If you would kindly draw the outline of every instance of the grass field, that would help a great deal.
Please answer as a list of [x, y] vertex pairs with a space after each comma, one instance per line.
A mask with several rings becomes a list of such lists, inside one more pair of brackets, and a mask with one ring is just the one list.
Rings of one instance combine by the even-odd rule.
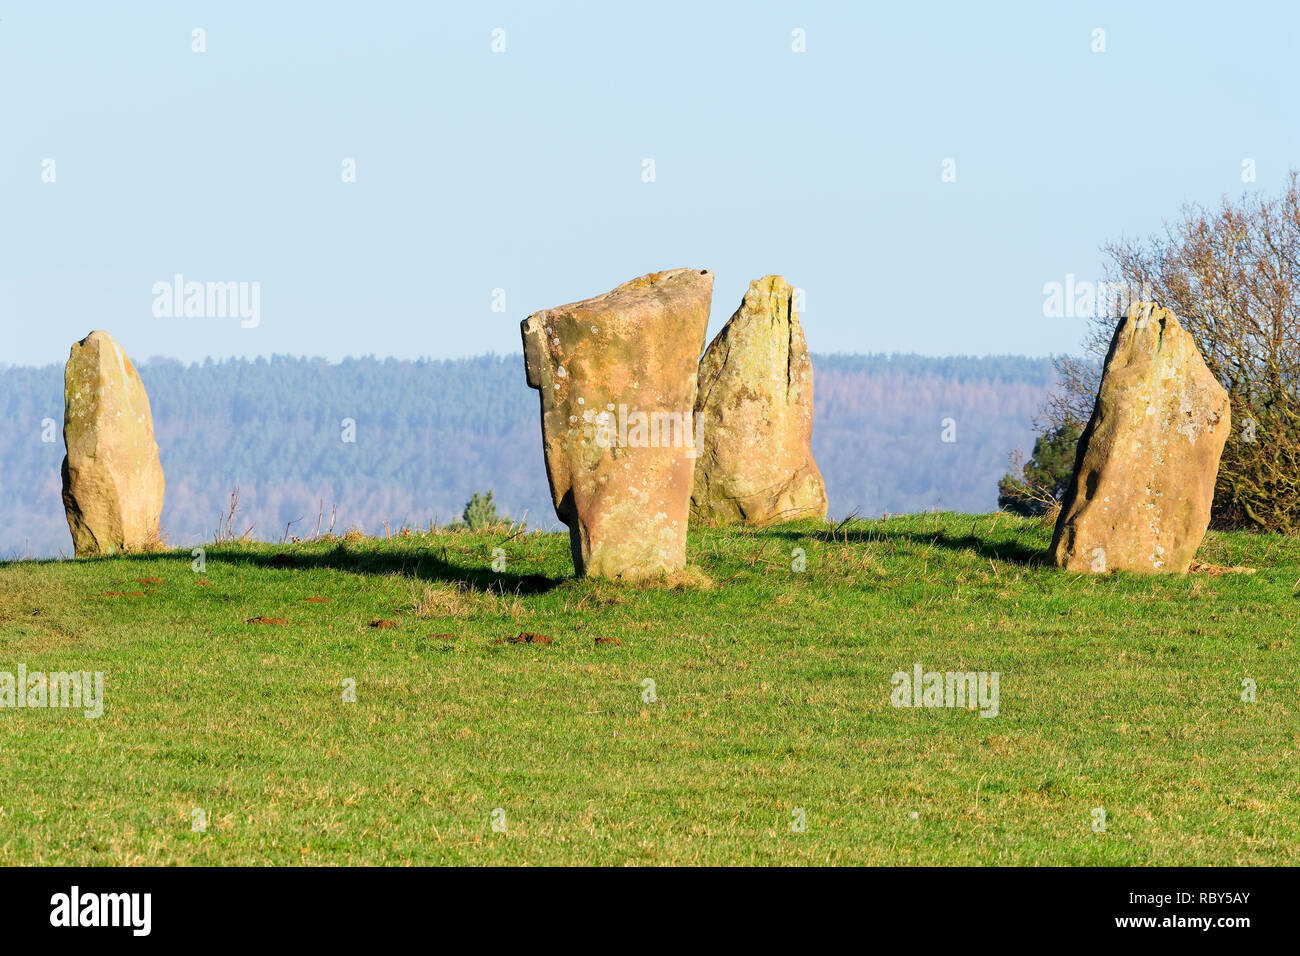
[[[1041, 564], [1051, 529], [1009, 516], [936, 514], [849, 523], [834, 538], [812, 523], [757, 531], [691, 531], [690, 573], [656, 587], [573, 580], [566, 535], [451, 532], [277, 546], [211, 544], [199, 574], [188, 550], [117, 559], [0, 564], [0, 671], [103, 671], [105, 704], [98, 720], [64, 709], [0, 709], [0, 860], [7, 864], [1300, 864], [1300, 673], [1295, 642], [1300, 541], [1268, 536], [1209, 535], [1201, 560], [1258, 568], [1258, 574], [1190, 577], [1072, 576]], [[999, 672], [999, 712], [891, 706], [891, 674], [924, 669]], [[551, 636], [553, 644], [508, 642], [522, 631]], [[1093, 832], [1094, 808], [1105, 808], [1105, 832]], [[795, 547], [806, 552], [806, 571], [792, 571]], [[1256, 682], [1256, 701], [1242, 701], [1245, 678]], [[507, 558], [503, 574], [491, 570], [495, 547]], [[196, 808], [207, 816], [206, 833], [193, 830]], [[355, 681], [355, 702], [344, 702], [344, 681]]]

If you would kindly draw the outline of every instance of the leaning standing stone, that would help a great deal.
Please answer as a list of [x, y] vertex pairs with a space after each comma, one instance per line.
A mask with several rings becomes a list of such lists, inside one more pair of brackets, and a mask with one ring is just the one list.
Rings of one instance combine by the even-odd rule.
[[150, 404], [139, 375], [119, 345], [107, 332], [95, 331], [73, 347], [65, 371], [65, 417], [64, 436], [67, 452], [62, 468], [64, 506], [77, 557], [94, 556], [141, 549], [159, 542], [165, 482], [154, 434]]
[[794, 289], [779, 275], [752, 281], [739, 308], [710, 345], [700, 363], [696, 406], [701, 436], [700, 454], [695, 467], [692, 516], [711, 524], [747, 523], [759, 525], [810, 517], [825, 518], [828, 505], [824, 482], [810, 449], [813, 421], [813, 369], [794, 303]]
[[693, 415], [698, 361], [707, 328], [713, 277], [707, 270], [681, 269], [646, 275], [592, 299], [535, 313], [521, 324], [528, 385], [540, 391], [544, 456], [553, 500], [559, 518], [569, 527], [574, 565], [578, 574], [637, 581], [683, 568], [695, 449]]
[[1166, 572], [1185, 573], [1207, 529], [1220, 457], [1231, 425], [1227, 392], [1209, 371], [1193, 340], [1171, 311], [1143, 303], [1131, 306], [1112, 339], [1092, 417], [1079, 441], [1074, 475], [1063, 500], [1051, 547], [1053, 563], [1070, 570], [1096, 572], [1118, 569], [1149, 573]]

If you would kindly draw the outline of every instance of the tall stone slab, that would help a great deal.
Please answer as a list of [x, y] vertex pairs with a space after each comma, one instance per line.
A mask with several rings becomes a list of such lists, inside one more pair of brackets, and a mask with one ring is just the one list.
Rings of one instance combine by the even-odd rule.
[[1069, 570], [1099, 573], [1119, 569], [1145, 573], [1186, 573], [1208, 526], [1219, 462], [1231, 426], [1228, 394], [1207, 367], [1192, 338], [1170, 310], [1139, 302], [1120, 320], [1111, 343], [1091, 420], [1079, 440], [1074, 475], [1062, 503], [1051, 547], [1052, 562]]
[[691, 516], [706, 523], [723, 525], [741, 522], [756, 525], [826, 515], [828, 505], [824, 481], [810, 449], [813, 421], [813, 369], [795, 306], [793, 289], [781, 276], [766, 276], [751, 283], [741, 304], [707, 349], [700, 364], [696, 404], [700, 433], [700, 454], [696, 462]]
[[155, 438], [149, 400], [139, 375], [119, 344], [107, 332], [95, 331], [72, 347], [65, 373], [65, 410], [64, 437], [67, 451], [62, 470], [64, 506], [77, 557], [94, 556], [139, 550], [158, 543], [165, 482]]
[[521, 325], [528, 385], [540, 391], [543, 446], [549, 483], [557, 515], [569, 528], [574, 566], [578, 574], [635, 581], [683, 569], [695, 451], [693, 410], [696, 396], [698, 362], [707, 328], [714, 275], [707, 270], [677, 269], [636, 278], [601, 296], [531, 314]]

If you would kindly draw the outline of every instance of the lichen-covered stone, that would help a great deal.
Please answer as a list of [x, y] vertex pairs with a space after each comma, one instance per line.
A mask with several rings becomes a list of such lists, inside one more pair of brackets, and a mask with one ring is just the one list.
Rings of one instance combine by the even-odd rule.
[[1171, 311], [1143, 303], [1133, 305], [1119, 322], [1108, 353], [1092, 417], [1079, 442], [1074, 475], [1063, 500], [1051, 547], [1053, 563], [1070, 570], [1099, 573], [1110, 570], [1186, 573], [1208, 526], [1219, 462], [1231, 426], [1227, 392], [1211, 373], [1192, 339]]
[[540, 391], [543, 444], [548, 478], [557, 515], [569, 527], [574, 565], [578, 574], [637, 581], [683, 569], [695, 450], [693, 415], [698, 360], [707, 330], [713, 278], [708, 270], [676, 269], [634, 279], [601, 296], [533, 314], [521, 324], [528, 384]]
[[709, 346], [700, 364], [696, 409], [699, 414], [700, 454], [695, 464], [692, 517], [711, 524], [747, 523], [757, 525], [826, 515], [828, 505], [824, 481], [810, 449], [813, 421], [813, 369], [794, 303], [794, 289], [780, 276], [769, 276], [751, 282], [740, 306]]
[[77, 557], [144, 549], [158, 542], [165, 483], [154, 433], [150, 404], [139, 375], [119, 344], [106, 332], [95, 331], [72, 347], [65, 373], [65, 413], [64, 436], [67, 452], [63, 465], [63, 502]]

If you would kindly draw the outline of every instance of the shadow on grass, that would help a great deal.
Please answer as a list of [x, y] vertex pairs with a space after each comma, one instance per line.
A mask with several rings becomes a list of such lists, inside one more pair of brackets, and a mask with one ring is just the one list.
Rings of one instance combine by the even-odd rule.
[[878, 529], [847, 530], [837, 533], [833, 539], [824, 531], [800, 531], [791, 529], [774, 532], [790, 540], [818, 539], [828, 543], [843, 542], [858, 544], [877, 542], [901, 543], [909, 545], [942, 547], [955, 551], [972, 552], [982, 558], [1026, 566], [1040, 566], [1048, 564], [1048, 550], [1020, 544], [1019, 540], [989, 541], [972, 534], [953, 536], [942, 530], [930, 532]]
[[[243, 565], [285, 570], [325, 569], [365, 575], [395, 575], [428, 582], [462, 583], [479, 590], [522, 595], [545, 593], [563, 583], [568, 578], [552, 578], [544, 575], [497, 572], [488, 567], [459, 566], [433, 551], [400, 553], [352, 549], [341, 543], [325, 552], [287, 552], [265, 553], [215, 545], [204, 546], [206, 561], [229, 565]], [[165, 552], [121, 554], [112, 557], [84, 559], [91, 561], [157, 561], [173, 557], [190, 564], [190, 552]]]

